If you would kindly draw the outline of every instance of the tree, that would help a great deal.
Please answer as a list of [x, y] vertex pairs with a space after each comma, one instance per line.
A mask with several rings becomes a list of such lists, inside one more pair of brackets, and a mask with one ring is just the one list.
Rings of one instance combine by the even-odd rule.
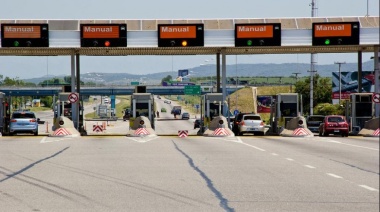
[[[331, 82], [329, 78], [322, 78], [317, 73], [314, 77], [313, 90], [314, 88], [313, 97], [313, 104], [314, 106], [320, 103], [330, 103], [332, 102], [331, 95], [332, 90], [332, 86]], [[310, 77], [309, 77], [304, 80], [305, 81], [299, 80], [295, 85], [295, 92], [300, 94], [301, 96], [302, 94], [303, 110], [307, 114], [310, 110]]]
[[172, 76], [170, 75], [168, 75], [162, 79], [161, 82], [162, 83], [163, 82], [172, 80]]

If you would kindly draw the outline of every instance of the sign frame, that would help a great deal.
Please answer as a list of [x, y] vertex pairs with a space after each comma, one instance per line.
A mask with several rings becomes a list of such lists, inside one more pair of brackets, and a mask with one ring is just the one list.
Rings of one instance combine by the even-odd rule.
[[[5, 24], [1, 24], [1, 47], [13, 47], [17, 48], [22, 47], [49, 47], [49, 28], [48, 24], [23, 23], [17, 23], [7, 24], [3, 23]], [[35, 27], [39, 27], [40, 32], [39, 32], [39, 37], [34, 37], [38, 35], [35, 33], [29, 34], [31, 36], [28, 36], [27, 32], [23, 33], [17, 33], [14, 35], [8, 35], [11, 36], [15, 36], [13, 37], [8, 37], [7, 33], [5, 29], [7, 27], [16, 27], [18, 28], [23, 27], [28, 28], [33, 31], [34, 31]], [[18, 42], [19, 46], [15, 46], [15, 42]]]
[[199, 85], [185, 85], [184, 88], [184, 94], [187, 95], [201, 95], [201, 86]]
[[[235, 47], [247, 47], [268, 46], [281, 46], [281, 23], [248, 23], [246, 24], [241, 23], [235, 25], [234, 37], [235, 43]], [[239, 34], [239, 27], [245, 27], [252, 28], [256, 31], [247, 32], [243, 32]], [[272, 31], [268, 31], [266, 27], [269, 27]], [[251, 42], [251, 45], [248, 45], [248, 42]]]
[[[127, 47], [127, 24], [80, 24], [80, 41], [81, 47]], [[99, 33], [99, 37], [86, 37], [84, 30], [85, 27], [97, 27], [101, 28], [108, 27], [118, 27], [119, 29], [118, 33], [118, 37], [114, 37], [114, 35], [110, 33], [108, 33], [109, 38], [105, 32], [104, 32], [102, 36], [102, 32]], [[109, 42], [109, 46], [106, 46], [106, 42]]]
[[[342, 45], [360, 45], [360, 22], [313, 22], [312, 25], [312, 46], [321, 46]], [[318, 26], [322, 26], [329, 27], [327, 31], [323, 32], [320, 32], [320, 35], [316, 35]], [[338, 32], [336, 34], [325, 35], [330, 33], [334, 30]], [[349, 29], [345, 28], [347, 25], [351, 25]], [[349, 36], [346, 35], [349, 31], [351, 35]], [[327, 45], [327, 39], [329, 43]]]
[[[157, 35], [158, 47], [193, 47], [198, 46], [203, 47], [204, 45], [204, 24], [200, 24], [196, 23], [198, 24], [158, 24], [157, 27]], [[192, 28], [187, 28], [188, 32], [167, 32], [170, 33], [177, 33], [172, 36], [171, 38], [169, 34], [166, 34], [164, 38], [161, 37], [165, 35], [161, 31], [162, 26], [163, 27], [192, 27]], [[193, 28], [194, 26], [195, 28], [195, 32], [193, 32]], [[186, 43], [186, 45], [183, 45], [184, 40]], [[184, 37], [180, 37], [182, 33]]]

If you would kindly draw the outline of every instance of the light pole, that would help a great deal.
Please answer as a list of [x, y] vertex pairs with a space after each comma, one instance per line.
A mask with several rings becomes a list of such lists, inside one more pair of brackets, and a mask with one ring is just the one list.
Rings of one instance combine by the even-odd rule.
[[347, 63], [345, 62], [334, 62], [334, 64], [338, 64], [339, 70], [339, 105], [341, 101], [341, 65]]
[[298, 79], [298, 75], [302, 73], [299, 72], [293, 72], [295, 73], [291, 73], [295, 75], [296, 82], [297, 84]]

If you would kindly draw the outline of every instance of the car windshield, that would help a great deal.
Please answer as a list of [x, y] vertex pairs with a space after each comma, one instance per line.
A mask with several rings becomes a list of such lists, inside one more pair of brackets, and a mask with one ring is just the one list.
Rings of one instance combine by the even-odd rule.
[[324, 117], [309, 117], [308, 121], [323, 121]]
[[244, 116], [244, 120], [261, 120], [260, 116]]
[[343, 122], [344, 121], [342, 117], [329, 117], [328, 120], [328, 122]]
[[35, 118], [35, 115], [31, 113], [14, 113], [13, 116], [13, 118]]

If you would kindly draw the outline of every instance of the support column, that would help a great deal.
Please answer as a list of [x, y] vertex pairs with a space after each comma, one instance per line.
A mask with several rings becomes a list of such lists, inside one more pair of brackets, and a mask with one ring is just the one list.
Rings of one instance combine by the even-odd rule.
[[358, 93], [362, 93], [362, 51], [359, 51], [358, 54]]
[[226, 89], [226, 55], [223, 51], [222, 56], [222, 92], [223, 100], [222, 98], [223, 102], [223, 115], [226, 114], [227, 109], [226, 100], [226, 94], [227, 96]]
[[216, 68], [217, 84], [217, 93], [220, 93], [221, 92], [220, 81], [220, 53], [217, 53], [216, 56]]
[[[76, 60], [75, 55], [71, 55], [71, 93], [72, 93], [76, 92], [75, 88], [75, 84], [76, 74], [75, 76], [76, 70]], [[72, 103], [71, 106], [72, 116], [72, 120], [75, 128], [78, 129], [78, 118], [77, 118], [79, 114], [77, 111], [77, 107], [78, 108], [76, 103]]]

